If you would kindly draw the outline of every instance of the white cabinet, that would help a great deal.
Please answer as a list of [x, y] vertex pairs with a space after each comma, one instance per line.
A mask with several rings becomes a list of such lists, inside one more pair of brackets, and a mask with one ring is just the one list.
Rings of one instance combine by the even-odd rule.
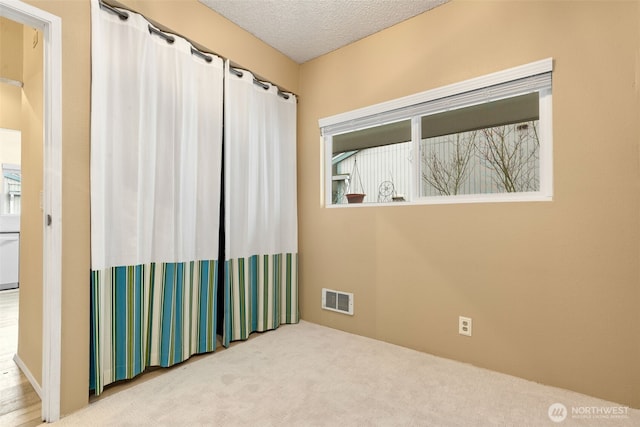
[[19, 233], [5, 232], [0, 234], [0, 290], [9, 289], [18, 287], [19, 277]]

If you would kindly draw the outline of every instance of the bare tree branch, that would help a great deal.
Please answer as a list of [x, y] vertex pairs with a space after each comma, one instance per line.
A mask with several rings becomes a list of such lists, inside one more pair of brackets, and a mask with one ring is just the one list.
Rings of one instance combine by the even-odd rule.
[[[422, 149], [422, 180], [441, 195], [456, 195], [462, 192], [465, 184], [469, 182], [470, 171], [477, 165], [488, 171], [497, 191], [504, 192], [517, 192], [536, 191], [539, 186], [539, 172], [538, 163], [540, 142], [535, 120], [530, 122], [500, 126], [452, 135], [444, 143], [452, 148], [444, 155], [436, 149], [433, 141]], [[477, 176], [476, 191], [486, 192]], [[478, 162], [471, 162], [474, 157]]]
[[477, 154], [486, 167], [494, 172], [493, 179], [497, 187], [504, 192], [520, 192], [537, 190], [539, 180], [535, 163], [539, 156], [539, 139], [537, 130], [534, 122], [501, 126], [483, 129], [481, 141], [477, 145]]
[[453, 151], [449, 157], [444, 159], [439, 156], [435, 151], [422, 151], [422, 157], [423, 165], [422, 176], [423, 180], [429, 184], [441, 195], [454, 195], [458, 194], [467, 178], [469, 171], [469, 163], [474, 151], [475, 141], [477, 132], [472, 132], [467, 134], [456, 134], [453, 144]]

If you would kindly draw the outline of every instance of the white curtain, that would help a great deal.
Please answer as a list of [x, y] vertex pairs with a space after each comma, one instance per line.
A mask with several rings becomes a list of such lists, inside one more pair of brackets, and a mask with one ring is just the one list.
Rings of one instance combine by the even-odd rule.
[[283, 323], [298, 322], [297, 283], [297, 201], [296, 170], [296, 97], [290, 93], [284, 97], [278, 94], [278, 88], [265, 82], [267, 89], [255, 83], [252, 73], [242, 70], [242, 77], [229, 70], [228, 62], [225, 77], [225, 195], [226, 204], [225, 223], [225, 320], [223, 343], [239, 339], [246, 339], [251, 332], [272, 329]]
[[148, 22], [141, 16], [130, 12], [128, 20], [123, 21], [113, 14], [98, 10], [93, 19], [91, 162], [91, 221], [92, 269], [97, 270], [115, 266], [144, 264], [151, 262], [177, 262], [217, 258], [219, 213], [222, 127], [222, 89], [223, 67], [221, 59], [213, 56], [211, 64], [191, 53], [189, 42], [177, 36], [171, 45], [160, 37], [149, 33]]
[[209, 54], [211, 62], [193, 54], [189, 42], [177, 36], [172, 44], [149, 31], [149, 23], [140, 15], [129, 12], [127, 21], [102, 10], [94, 0], [92, 6], [91, 202], [92, 387], [99, 393], [105, 384], [136, 375], [150, 365], [169, 366], [199, 352], [212, 351], [215, 347], [218, 266], [222, 145], [222, 99], [224, 66], [221, 59]]

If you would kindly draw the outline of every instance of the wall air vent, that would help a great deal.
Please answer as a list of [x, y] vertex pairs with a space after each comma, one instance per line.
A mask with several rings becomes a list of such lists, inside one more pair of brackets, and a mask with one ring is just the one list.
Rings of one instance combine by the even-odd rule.
[[322, 291], [322, 308], [327, 310], [334, 311], [346, 314], [353, 315], [354, 298], [353, 293], [349, 293], [323, 288]]

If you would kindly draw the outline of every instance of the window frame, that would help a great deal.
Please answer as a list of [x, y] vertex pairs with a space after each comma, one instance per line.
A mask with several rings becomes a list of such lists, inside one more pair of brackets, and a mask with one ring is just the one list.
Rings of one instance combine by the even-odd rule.
[[[323, 206], [335, 208], [353, 207], [394, 206], [469, 203], [524, 202], [551, 201], [553, 197], [552, 84], [553, 58], [547, 58], [542, 60], [404, 97], [324, 118], [318, 121], [321, 133], [322, 161], [321, 169], [322, 175], [321, 201]], [[519, 94], [537, 92], [539, 96], [539, 136], [540, 140], [539, 157], [539, 190], [533, 192], [499, 193], [430, 196], [419, 195], [420, 183], [419, 149], [421, 137], [421, 117], [438, 112], [513, 97]], [[332, 140], [334, 136], [405, 119], [411, 119], [412, 152], [411, 181], [409, 191], [409, 200], [400, 202], [370, 202], [354, 204], [333, 204], [332, 195]], [[464, 101], [467, 93], [471, 94], [468, 101]], [[480, 94], [484, 94], [487, 99], [483, 101]], [[450, 99], [456, 105], [448, 105]]]

